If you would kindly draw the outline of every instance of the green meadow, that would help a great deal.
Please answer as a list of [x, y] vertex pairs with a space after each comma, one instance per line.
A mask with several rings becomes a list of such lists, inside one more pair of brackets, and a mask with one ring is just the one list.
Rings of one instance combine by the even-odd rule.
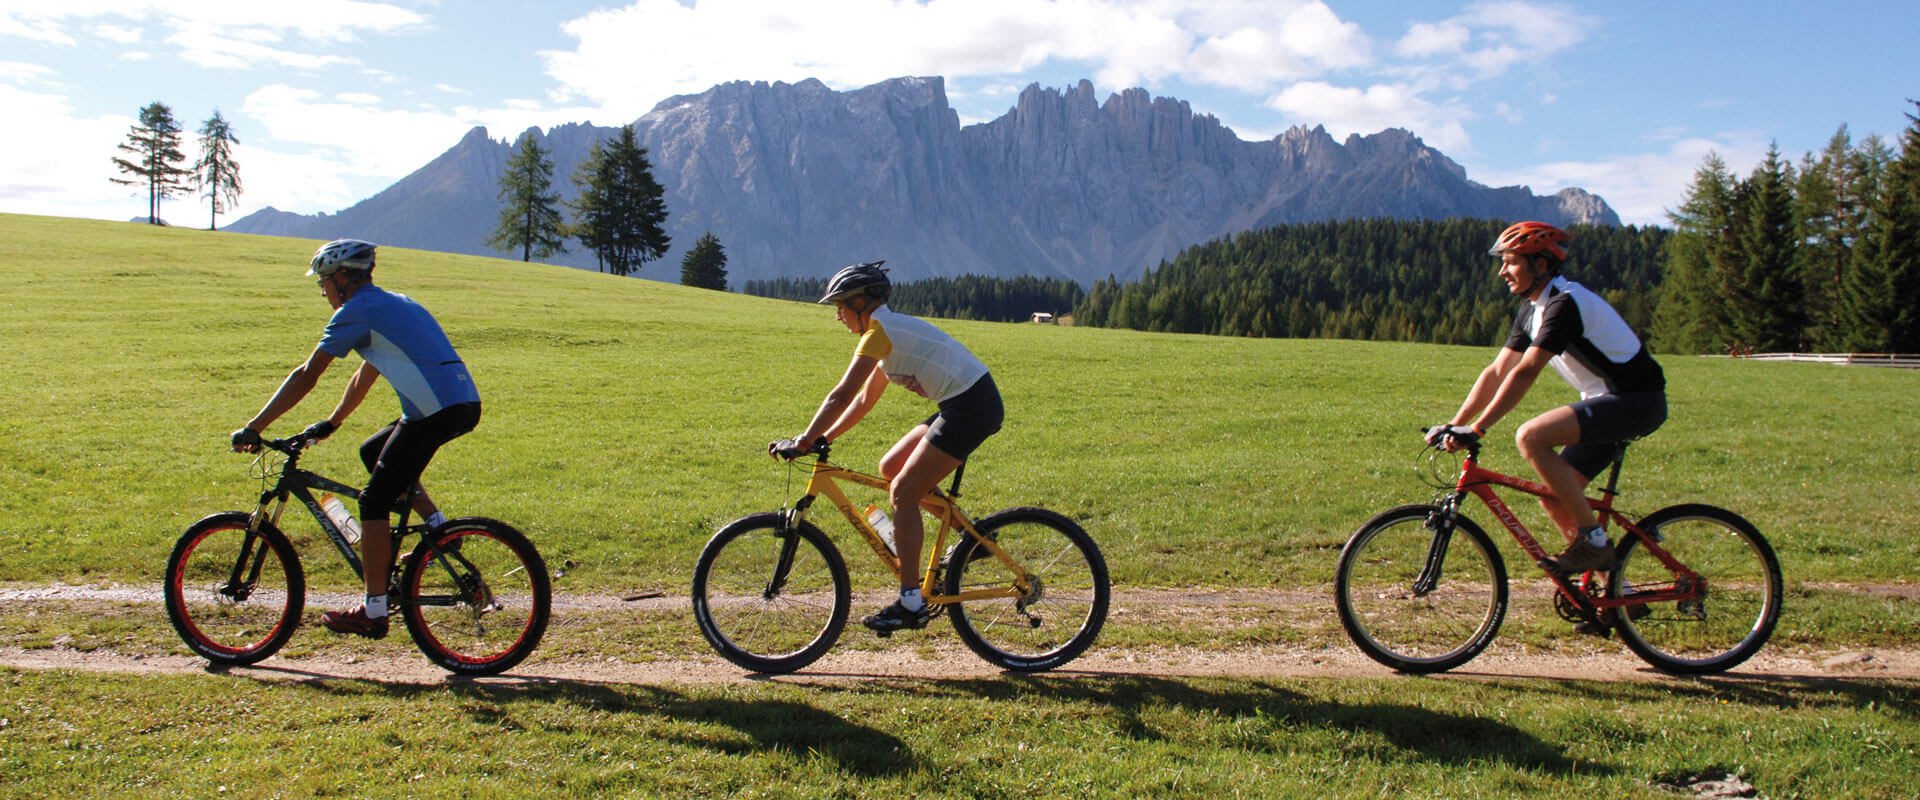
[[[480, 429], [445, 448], [425, 478], [449, 511], [501, 517], [530, 532], [576, 590], [682, 589], [698, 547], [725, 520], [788, 503], [800, 480], [764, 455], [765, 442], [797, 432], [844, 369], [854, 340], [824, 308], [509, 261], [385, 249], [377, 280], [428, 305], [469, 363], [486, 401]], [[962, 491], [972, 511], [1036, 503], [1077, 517], [1102, 545], [1121, 586], [1311, 587], [1327, 584], [1338, 545], [1375, 510], [1431, 497], [1418, 469], [1419, 427], [1448, 417], [1493, 349], [1347, 341], [1253, 340], [1020, 324], [942, 322], [992, 367], [1009, 409], [1008, 425], [975, 456]], [[177, 533], [206, 512], [247, 506], [259, 487], [225, 443], [313, 347], [330, 312], [304, 268], [314, 242], [21, 216], [0, 216], [0, 376], [0, 575], [14, 582], [153, 582]], [[1920, 375], [1908, 371], [1667, 356], [1672, 421], [1628, 455], [1624, 505], [1645, 512], [1676, 502], [1712, 502], [1743, 513], [1774, 541], [1790, 581], [1876, 582], [1909, 580], [1920, 553], [1910, 510], [1920, 506], [1920, 415], [1913, 414]], [[899, 434], [930, 412], [930, 404], [896, 387], [835, 452], [840, 462], [870, 467]], [[390, 391], [380, 386], [345, 428], [304, 463], [354, 484], [364, 477], [356, 444], [399, 412]], [[350, 372], [351, 360], [331, 369], [314, 395], [268, 433], [287, 436], [328, 413]], [[1516, 418], [1568, 400], [1572, 392], [1546, 375]], [[1512, 422], [1495, 432], [1487, 461], [1494, 469], [1525, 470], [1506, 438]], [[287, 525], [312, 540], [313, 525]]]
[[[1384, 679], [1262, 681], [1062, 677], [694, 687], [576, 684], [404, 686], [324, 680], [285, 684], [222, 676], [114, 676], [0, 671], [0, 795], [64, 793], [331, 795], [1033, 796], [1502, 796], [1587, 789], [1657, 797], [1656, 781], [1709, 767], [1743, 768], [1768, 796], [1910, 796], [1919, 733], [1912, 682], [1699, 680], [1632, 684]], [[726, 520], [790, 503], [804, 476], [765, 457], [765, 442], [797, 433], [845, 367], [854, 341], [825, 308], [501, 260], [383, 248], [377, 280], [432, 309], [472, 369], [486, 404], [480, 428], [442, 450], [425, 481], [449, 513], [497, 516], [529, 532], [556, 571], [558, 593], [685, 592], [699, 547]], [[1048, 326], [941, 321], [994, 370], [1009, 420], [968, 466], [963, 504], [977, 515], [1011, 505], [1042, 505], [1078, 518], [1104, 549], [1118, 592], [1152, 589], [1324, 589], [1345, 536], [1378, 509], [1428, 499], [1418, 429], [1449, 416], [1493, 348], [1327, 340], [1253, 340]], [[330, 312], [304, 267], [316, 242], [0, 214], [0, 585], [155, 585], [176, 536], [205, 513], [250, 506], [261, 485], [226, 442], [315, 345]], [[1643, 513], [1678, 502], [1712, 502], [1746, 515], [1774, 542], [1790, 585], [1775, 647], [1915, 647], [1920, 616], [1911, 592], [1869, 590], [1913, 581], [1920, 502], [1920, 373], [1668, 355], [1671, 421], [1628, 455], [1621, 505]], [[158, 603], [94, 613], [0, 606], [0, 647], [94, 646], [179, 654]], [[1195, 640], [1203, 625], [1116, 623], [1096, 647], [1200, 647], [1293, 641], [1294, 620], [1264, 616], [1228, 645]], [[897, 387], [835, 450], [836, 460], [867, 468], [931, 406]], [[377, 387], [349, 424], [302, 463], [352, 484], [364, 479], [356, 444], [399, 412], [389, 389]], [[302, 549], [311, 591], [351, 592], [357, 584], [306, 519], [284, 524]], [[1556, 377], [1544, 376], [1528, 402], [1494, 434], [1485, 463], [1506, 472], [1525, 469], [1507, 438], [1516, 422], [1573, 396]], [[619, 628], [687, 658], [707, 655], [686, 614]], [[290, 435], [329, 412], [351, 370], [345, 362], [269, 434]], [[833, 528], [861, 589], [887, 586], [887, 576]], [[593, 641], [575, 626], [533, 657], [595, 657]], [[303, 629], [291, 648], [359, 649]], [[1328, 599], [1303, 613], [1335, 644]], [[1518, 549], [1503, 541], [1511, 572], [1528, 569]], [[678, 264], [651, 264], [647, 275], [677, 277]], [[1515, 616], [1545, 610], [1516, 594]], [[1602, 642], [1603, 658], [1633, 658]]]

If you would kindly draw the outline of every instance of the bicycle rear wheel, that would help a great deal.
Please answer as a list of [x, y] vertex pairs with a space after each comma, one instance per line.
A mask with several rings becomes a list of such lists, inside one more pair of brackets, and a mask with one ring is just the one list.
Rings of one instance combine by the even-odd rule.
[[528, 656], [539, 644], [552, 614], [550, 582], [543, 560], [526, 536], [502, 521], [468, 516], [450, 521], [437, 532], [424, 537], [406, 560], [399, 591], [402, 615], [418, 648], [439, 666], [461, 675], [491, 675], [510, 669]]
[[1452, 669], [1476, 657], [1494, 639], [1507, 607], [1508, 591], [1503, 562], [1485, 532], [1465, 516], [1456, 516], [1452, 528], [1443, 535], [1428, 527], [1428, 517], [1439, 509], [1428, 504], [1393, 508], [1370, 519], [1350, 538], [1339, 557], [1335, 585], [1336, 604], [1343, 625], [1353, 642], [1369, 657], [1397, 671], [1426, 674]]
[[806, 667], [827, 652], [844, 629], [851, 603], [848, 574], [842, 558], [823, 532], [808, 522], [788, 530], [784, 513], [768, 512], [742, 517], [719, 530], [702, 550], [695, 567], [692, 585], [693, 612], [701, 632], [718, 653], [736, 665], [758, 673], [787, 673]]
[[[1640, 521], [1639, 527], [1677, 560], [1705, 580], [1706, 595], [1700, 599], [1613, 608], [1613, 623], [1627, 647], [1658, 669], [1675, 674], [1703, 674], [1721, 672], [1747, 660], [1764, 645], [1777, 623], [1783, 597], [1783, 581], [1778, 561], [1770, 545], [1752, 525], [1734, 513], [1713, 506], [1690, 504], [1661, 509]], [[1609, 597], [1630, 597], [1634, 592], [1671, 588], [1677, 577], [1635, 537], [1627, 535], [1617, 551], [1619, 565], [1608, 580]]]
[[236, 511], [211, 515], [195, 523], [179, 539], [168, 560], [163, 587], [166, 609], [171, 623], [188, 647], [214, 664], [241, 665], [258, 662], [282, 648], [297, 627], [304, 603], [304, 576], [295, 551], [283, 533], [265, 523], [259, 531], [248, 531], [250, 515]]
[[981, 590], [1015, 589], [1013, 596], [964, 601], [947, 606], [947, 612], [961, 640], [980, 657], [1005, 669], [1024, 672], [1051, 670], [1072, 660], [1093, 643], [1103, 625], [1110, 602], [1110, 581], [1103, 557], [1095, 543], [1075, 522], [1059, 514], [1039, 508], [1016, 508], [996, 513], [976, 522], [976, 530], [990, 538], [1032, 577], [1025, 581], [974, 538], [963, 533], [946, 566], [945, 593], [952, 595]]

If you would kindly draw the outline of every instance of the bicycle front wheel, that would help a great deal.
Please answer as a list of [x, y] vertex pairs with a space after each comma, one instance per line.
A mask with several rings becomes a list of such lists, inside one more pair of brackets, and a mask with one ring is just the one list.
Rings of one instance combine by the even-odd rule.
[[1474, 658], [1492, 641], [1504, 616], [1509, 596], [1504, 565], [1487, 535], [1472, 521], [1457, 514], [1451, 527], [1439, 532], [1428, 525], [1428, 518], [1439, 510], [1431, 505], [1410, 505], [1387, 510], [1368, 521], [1350, 538], [1339, 557], [1335, 583], [1336, 603], [1341, 621], [1352, 641], [1370, 658], [1397, 671], [1423, 674], [1449, 670]]
[[843, 631], [851, 603], [848, 574], [842, 558], [823, 532], [806, 521], [789, 530], [784, 513], [768, 512], [745, 516], [724, 527], [711, 538], [696, 562], [692, 585], [693, 612], [702, 634], [719, 654], [738, 666], [759, 673], [787, 673], [806, 667], [827, 652]]
[[304, 603], [304, 576], [295, 551], [283, 533], [264, 523], [259, 531], [249, 531], [249, 514], [236, 511], [211, 515], [194, 524], [179, 539], [167, 563], [163, 589], [166, 611], [175, 630], [192, 651], [219, 665], [242, 665], [258, 662], [282, 648], [297, 627]]
[[[1659, 670], [1675, 674], [1705, 674], [1721, 672], [1744, 662], [1764, 645], [1778, 621], [1783, 595], [1783, 581], [1778, 561], [1770, 545], [1750, 523], [1730, 511], [1707, 505], [1691, 504], [1666, 508], [1649, 515], [1638, 524], [1664, 550], [1703, 579], [1705, 595], [1697, 599], [1613, 608], [1613, 621], [1625, 645]], [[1609, 579], [1609, 597], [1630, 597], [1637, 592], [1676, 588], [1677, 577], [1634, 536], [1626, 536], [1616, 553], [1620, 563]]]
[[1050, 670], [1071, 661], [1093, 643], [1104, 623], [1110, 602], [1110, 582], [1104, 559], [1095, 543], [1075, 522], [1059, 514], [1039, 508], [1016, 508], [990, 515], [976, 523], [976, 530], [993, 540], [1028, 576], [1022, 577], [977, 540], [964, 534], [946, 563], [945, 592], [950, 595], [1006, 589], [1007, 595], [950, 604], [946, 609], [961, 640], [983, 659], [1008, 670], [1031, 672]]
[[543, 559], [525, 535], [502, 521], [472, 517], [451, 520], [437, 532], [425, 536], [408, 556], [402, 574], [399, 593], [403, 616], [413, 641], [426, 656], [441, 667], [460, 675], [492, 675], [519, 664], [538, 646], [552, 614], [550, 582]]

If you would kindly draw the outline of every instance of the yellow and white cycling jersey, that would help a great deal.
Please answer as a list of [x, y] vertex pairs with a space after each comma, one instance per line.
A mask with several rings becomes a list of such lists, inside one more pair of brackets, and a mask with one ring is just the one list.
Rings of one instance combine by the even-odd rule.
[[988, 372], [987, 367], [955, 339], [929, 323], [882, 307], [872, 312], [870, 325], [860, 339], [854, 354], [876, 358], [890, 381], [936, 402], [943, 402], [962, 393]]

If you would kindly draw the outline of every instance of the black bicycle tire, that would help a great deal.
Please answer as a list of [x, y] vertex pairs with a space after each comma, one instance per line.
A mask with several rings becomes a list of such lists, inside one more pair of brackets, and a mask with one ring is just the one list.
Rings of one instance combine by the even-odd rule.
[[[1754, 525], [1734, 512], [1707, 504], [1682, 504], [1664, 508], [1647, 515], [1637, 524], [1643, 531], [1658, 536], [1661, 526], [1678, 520], [1707, 519], [1724, 525], [1744, 538], [1758, 556], [1764, 569], [1767, 585], [1762, 611], [1747, 635], [1729, 649], [1709, 658], [1691, 659], [1674, 656], [1646, 640], [1640, 631], [1640, 623], [1632, 618], [1624, 606], [1612, 609], [1611, 620], [1623, 643], [1638, 656], [1661, 671], [1677, 675], [1697, 675], [1723, 672], [1745, 662], [1765, 645], [1777, 625], [1784, 601], [1784, 582], [1777, 556], [1770, 544]], [[1637, 537], [1628, 536], [1617, 546], [1616, 557], [1621, 568], [1609, 575], [1607, 591], [1609, 597], [1620, 598], [1630, 561], [1639, 541]], [[1715, 575], [1703, 575], [1711, 591]]]
[[[1073, 520], [1055, 512], [1035, 507], [1017, 507], [994, 513], [976, 522], [975, 527], [984, 536], [994, 536], [997, 530], [1009, 524], [1021, 522], [1033, 523], [1052, 528], [1064, 535], [1082, 555], [1089, 570], [1094, 592], [1092, 607], [1078, 629], [1066, 642], [1044, 653], [1024, 654], [1010, 652], [994, 645], [975, 624], [964, 603], [949, 605], [946, 612], [961, 640], [980, 657], [1005, 669], [1018, 672], [1038, 672], [1054, 669], [1071, 661], [1093, 644], [1104, 625], [1111, 601], [1111, 582], [1104, 558], [1095, 541]], [[967, 567], [975, 563], [998, 563], [992, 558], [973, 559], [973, 551], [982, 546], [978, 540], [964, 534], [953, 551], [945, 568], [945, 592], [958, 595], [962, 588]]]
[[[433, 533], [422, 537], [406, 560], [400, 583], [399, 609], [412, 639], [423, 654], [437, 665], [455, 674], [470, 676], [495, 675], [517, 666], [538, 647], [551, 620], [551, 582], [543, 559], [529, 538], [508, 523], [486, 517], [463, 517], [450, 520]], [[527, 572], [531, 594], [528, 612], [529, 618], [511, 647], [486, 657], [474, 657], [457, 651], [434, 634], [416, 601], [421, 590], [422, 570], [431, 568], [437, 546], [467, 530], [478, 530], [507, 546]]]
[[239, 510], [210, 514], [190, 526], [177, 541], [169, 557], [163, 579], [164, 604], [171, 624], [184, 643], [198, 655], [215, 664], [230, 666], [253, 664], [270, 656], [283, 647], [297, 629], [304, 606], [304, 575], [298, 554], [285, 534], [265, 522], [257, 532], [280, 563], [287, 580], [287, 601], [276, 623], [263, 638], [244, 648], [233, 648], [212, 642], [194, 621], [186, 606], [184, 577], [181, 573], [184, 562], [213, 529], [245, 529], [250, 523], [250, 515]]
[[821, 557], [833, 588], [832, 606], [826, 622], [804, 646], [786, 653], [762, 654], [736, 642], [716, 619], [707, 593], [711, 571], [725, 549], [752, 531], [778, 532], [786, 527], [786, 515], [781, 512], [764, 512], [744, 516], [722, 527], [703, 548], [695, 564], [691, 588], [693, 613], [702, 634], [717, 653], [739, 667], [761, 674], [785, 674], [805, 668], [830, 650], [844, 630], [851, 608], [850, 580], [844, 560], [825, 533], [811, 523], [803, 522], [795, 530], [800, 542], [812, 547]]
[[1483, 651], [1495, 638], [1503, 621], [1509, 601], [1509, 593], [1503, 559], [1490, 538], [1479, 526], [1464, 516], [1456, 516], [1453, 530], [1456, 535], [1464, 534], [1486, 555], [1490, 570], [1494, 597], [1479, 627], [1459, 646], [1438, 656], [1423, 658], [1402, 654], [1381, 643], [1371, 634], [1350, 596], [1353, 567], [1377, 532], [1395, 523], [1411, 520], [1418, 521], [1424, 530], [1424, 521], [1438, 508], [1431, 505], [1403, 505], [1379, 513], [1361, 525], [1343, 547], [1337, 563], [1334, 590], [1339, 617], [1350, 639], [1368, 657], [1398, 672], [1420, 674], [1443, 672], [1467, 663]]

